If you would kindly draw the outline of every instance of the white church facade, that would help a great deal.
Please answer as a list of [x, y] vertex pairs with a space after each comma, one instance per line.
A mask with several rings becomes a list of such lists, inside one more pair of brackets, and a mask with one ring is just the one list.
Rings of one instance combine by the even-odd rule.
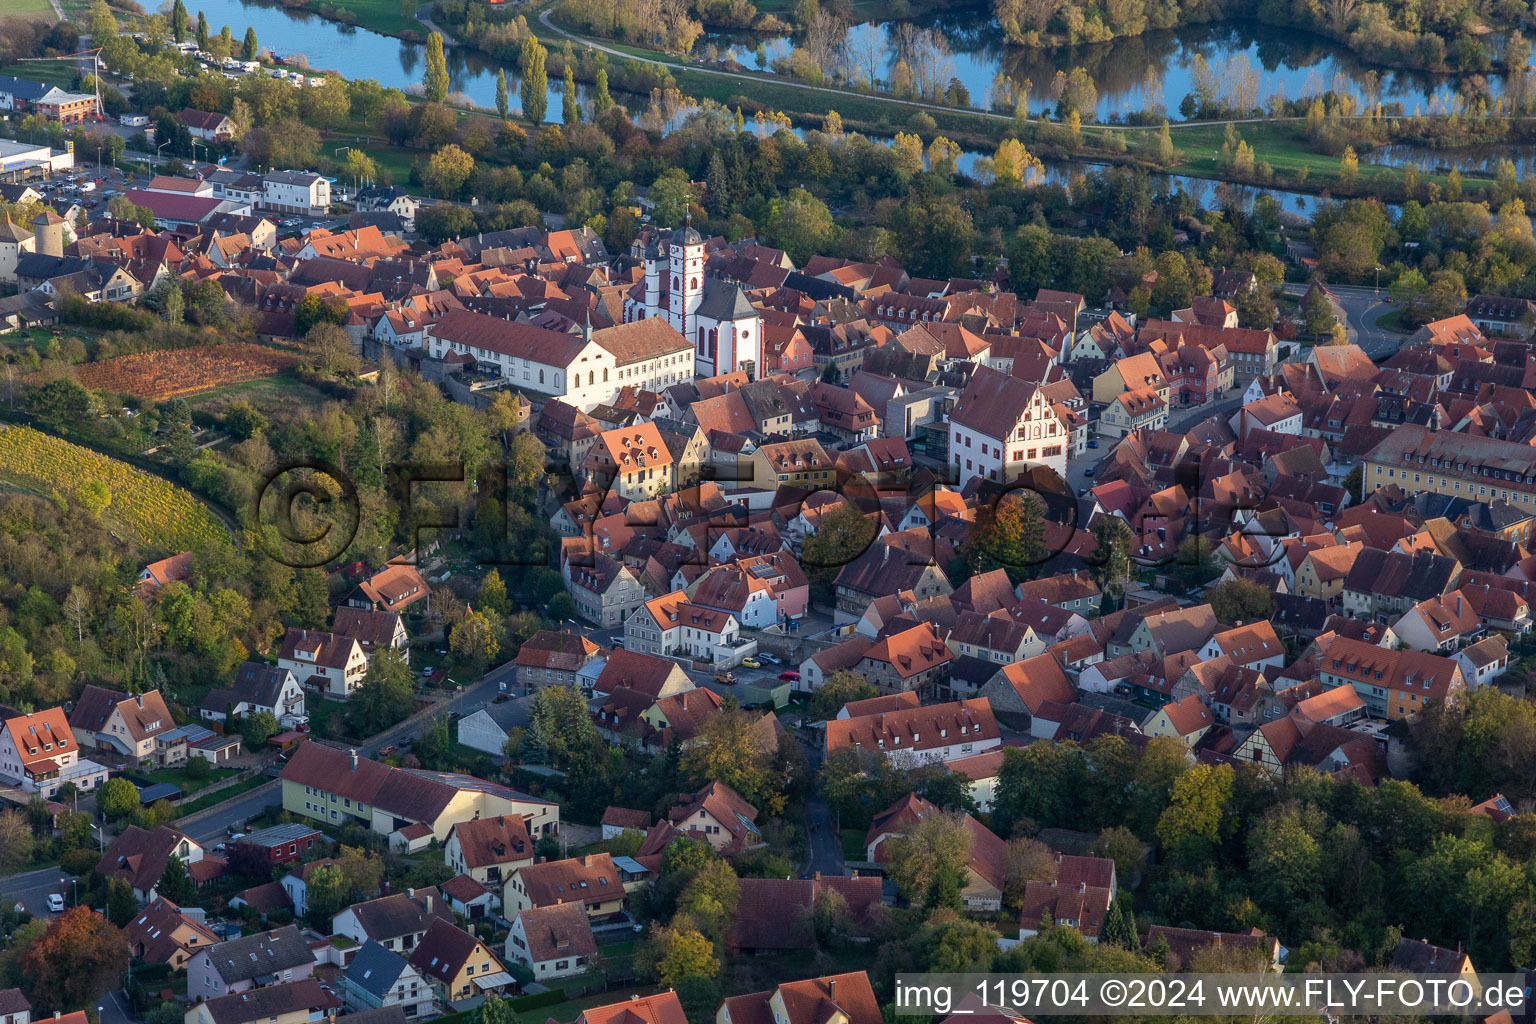
[[762, 321], [740, 284], [705, 276], [705, 240], [686, 221], [684, 227], [652, 241], [644, 253], [644, 277], [627, 295], [624, 308], [626, 322], [662, 316], [694, 347], [695, 375], [709, 377], [743, 370], [753, 379], [759, 378], [762, 361]]

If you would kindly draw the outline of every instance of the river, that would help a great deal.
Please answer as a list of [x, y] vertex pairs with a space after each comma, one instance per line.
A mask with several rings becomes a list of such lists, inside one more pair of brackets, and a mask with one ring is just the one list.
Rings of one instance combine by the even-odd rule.
[[[343, 25], [302, 10], [236, 0], [188, 0], [186, 5], [193, 20], [202, 11], [214, 33], [227, 24], [238, 41], [247, 26], [254, 27], [261, 45], [279, 55], [302, 54], [313, 68], [332, 70], [350, 79], [373, 79], [383, 86], [407, 90], [419, 86], [425, 62], [424, 46], [407, 42], [362, 28]], [[494, 110], [498, 62], [464, 47], [449, 47], [446, 52], [451, 92], [463, 94], [474, 105]], [[552, 77], [549, 82], [546, 121], [561, 121], [563, 82]], [[512, 109], [519, 109], [520, 80], [512, 67], [506, 68]], [[585, 102], [589, 100], [585, 85], [578, 85], [578, 94]]]
[[[254, 27], [263, 46], [285, 56], [303, 53], [312, 67], [334, 70], [350, 78], [373, 78], [383, 86], [407, 89], [419, 84], [424, 63], [424, 47], [361, 28], [342, 25], [305, 11], [239, 0], [189, 0], [188, 9], [194, 19], [201, 10], [214, 31], [227, 24], [238, 40], [247, 26]], [[497, 62], [464, 48], [450, 47], [447, 53], [452, 92], [461, 93], [477, 106], [494, 109]], [[1182, 187], [1204, 206], [1230, 197], [1248, 206], [1259, 190], [1175, 175], [1157, 175], [1172, 187]], [[1046, 181], [1065, 184], [1074, 176], [1098, 170], [1093, 164], [1060, 160], [1046, 164]], [[1290, 212], [1306, 216], [1321, 199], [1303, 193], [1264, 189]], [[550, 81], [547, 120], [560, 120], [562, 81]], [[969, 174], [984, 154], [972, 151], [962, 153], [958, 169]], [[514, 71], [508, 67], [509, 90], [514, 108], [518, 105], [519, 82]], [[982, 68], [982, 49], [976, 49], [970, 68]], [[584, 102], [589, 101], [585, 85], [578, 85]], [[1108, 92], [1101, 89], [1101, 105]]]
[[[923, 22], [923, 27], [942, 32], [951, 47], [950, 68], [934, 77], [946, 81], [952, 76], [964, 83], [973, 106], [985, 106], [998, 73], [1030, 86], [1029, 108], [1034, 115], [1054, 107], [1051, 85], [1058, 71], [1082, 66], [1094, 80], [1098, 95], [1095, 111], [1097, 120], [1121, 119], [1146, 109], [1163, 110], [1171, 120], [1180, 120], [1179, 105], [1185, 96], [1196, 91], [1195, 57], [1203, 57], [1227, 90], [1236, 90], [1239, 79], [1261, 107], [1273, 94], [1293, 98], [1331, 91], [1352, 96], [1359, 102], [1401, 103], [1405, 113], [1442, 111], [1464, 85], [1478, 85], [1499, 97], [1511, 86], [1505, 74], [1460, 77], [1369, 66], [1344, 47], [1308, 33], [1243, 21], [1195, 26], [1067, 49], [1030, 49], [1003, 44], [997, 25], [948, 16]], [[791, 37], [757, 37], [747, 33], [709, 32], [695, 47], [696, 54], [711, 45], [747, 68], [771, 70], [775, 60], [789, 57], [797, 42]], [[857, 54], [877, 52], [887, 80], [896, 50], [894, 22], [854, 26], [849, 33], [850, 49]], [[859, 57], [854, 64], [869, 65], [868, 57]], [[762, 42], [764, 62], [755, 49]]]

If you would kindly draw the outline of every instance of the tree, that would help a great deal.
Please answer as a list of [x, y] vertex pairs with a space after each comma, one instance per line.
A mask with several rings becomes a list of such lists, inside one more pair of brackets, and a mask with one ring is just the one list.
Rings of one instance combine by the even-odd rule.
[[1003, 899], [1006, 906], [1015, 913], [1022, 906], [1028, 881], [1052, 881], [1057, 877], [1058, 865], [1054, 852], [1042, 842], [1029, 838], [1019, 838], [1008, 842]]
[[572, 686], [550, 686], [537, 691], [529, 711], [529, 722], [525, 736], [523, 756], [526, 762], [566, 768], [577, 760], [593, 757], [604, 745], [593, 724], [582, 692]]
[[495, 100], [496, 106], [499, 116], [505, 120], [509, 112], [509, 96], [505, 68], [499, 68], [497, 74]]
[[57, 431], [80, 424], [88, 418], [91, 409], [92, 398], [89, 392], [71, 378], [65, 377], [50, 381], [32, 390], [28, 397], [28, 408], [39, 421]]
[[1139, 866], [1143, 847], [1141, 840], [1129, 829], [1122, 826], [1114, 826], [1103, 829], [1090, 848], [1092, 856], [1104, 857], [1115, 861], [1118, 884], [1129, 887]]
[[1013, 584], [1029, 578], [1048, 557], [1042, 503], [1039, 497], [1030, 491], [1008, 495], [983, 505], [962, 549], [967, 568], [974, 574], [980, 574], [1000, 568], [1004, 569]]
[[1227, 807], [1232, 798], [1234, 773], [1230, 765], [1197, 764], [1187, 770], [1174, 782], [1168, 806], [1164, 810], [1156, 825], [1156, 835], [1166, 849], [1187, 862], [1197, 862], [1207, 857], [1221, 837]]
[[1329, 334], [1332, 328], [1337, 322], [1333, 307], [1326, 294], [1321, 288], [1311, 288], [1304, 297], [1302, 306], [1303, 316], [1303, 329], [1308, 335], [1321, 336]]
[[0, 812], [0, 870], [8, 875], [18, 871], [30, 862], [36, 844], [31, 827], [24, 813], [14, 808]]
[[131, 884], [126, 878], [112, 877], [107, 881], [107, 891], [106, 914], [111, 923], [120, 928], [125, 927], [131, 922], [138, 911], [137, 901]]
[[425, 56], [425, 67], [422, 84], [424, 96], [429, 103], [440, 103], [446, 100], [450, 86], [450, 82], [444, 50], [443, 36], [437, 32], [432, 32], [428, 37]]
[[1208, 601], [1217, 617], [1226, 623], [1245, 622], [1268, 618], [1273, 612], [1273, 602], [1270, 590], [1242, 576], [1222, 581], [1209, 593]]
[[450, 143], [432, 155], [423, 178], [424, 183], [435, 194], [446, 199], [455, 199], [474, 169], [475, 162], [472, 156], [457, 145]]
[[613, 102], [609, 89], [608, 77], [606, 68], [600, 67], [596, 74], [593, 96], [593, 108], [594, 118], [599, 117], [613, 106]]
[[812, 714], [821, 718], [830, 718], [845, 704], [854, 701], [863, 700], [879, 696], [879, 691], [864, 675], [848, 670], [839, 670], [826, 678], [822, 685], [814, 692], [811, 703]]
[[1128, 523], [1116, 515], [1099, 516], [1094, 526], [1095, 553], [1091, 564], [1094, 577], [1100, 584], [1107, 598], [1112, 597], [1117, 602], [1131, 573], [1131, 553], [1134, 542], [1134, 536]]
[[97, 808], [109, 821], [121, 819], [139, 808], [140, 804], [137, 790], [128, 779], [116, 776], [104, 783], [97, 793]]
[[568, 126], [576, 124], [581, 121], [581, 108], [574, 77], [574, 70], [571, 62], [567, 61], [564, 71], [564, 77], [562, 95], [562, 122]]
[[242, 54], [245, 61], [253, 61], [257, 59], [259, 52], [258, 39], [254, 27], [248, 27], [245, 33], [242, 46]]
[[478, 595], [478, 604], [483, 608], [498, 615], [505, 615], [512, 609], [505, 585], [498, 571], [493, 569], [483, 578]]
[[963, 815], [952, 811], [926, 818], [910, 833], [886, 841], [887, 872], [907, 899], [915, 904], [920, 902], [931, 909], [937, 906], [958, 904], [959, 883], [964, 879], [972, 839]]
[[185, 863], [179, 856], [172, 854], [169, 858], [161, 877], [155, 887], [158, 894], [170, 901], [179, 905], [187, 905], [196, 899], [196, 888]]
[[1171, 166], [1177, 162], [1178, 154], [1173, 143], [1168, 121], [1164, 120], [1161, 124], [1156, 146], [1155, 157], [1158, 164], [1165, 167]]
[[403, 655], [396, 648], [386, 648], [375, 653], [370, 660], [363, 681], [351, 698], [348, 716], [359, 735], [371, 735], [405, 717], [413, 707], [415, 686], [410, 668]]
[[722, 859], [715, 858], [703, 865], [689, 880], [679, 893], [676, 904], [678, 913], [687, 915], [700, 931], [717, 943], [723, 943], [734, 922], [740, 891], [739, 880], [731, 865]]
[[163, 310], [167, 322], [174, 326], [180, 326], [184, 320], [185, 300], [179, 284], [172, 282], [165, 288], [164, 306]]
[[536, 36], [531, 33], [522, 42], [520, 68], [522, 77], [521, 88], [521, 104], [525, 118], [537, 125], [544, 121], [547, 105], [547, 95], [548, 85], [546, 68], [547, 52]]
[[276, 735], [280, 727], [272, 711], [263, 710], [244, 717], [241, 721], [241, 732], [247, 750], [253, 752], [262, 749], [267, 740]]
[[93, 515], [100, 516], [109, 507], [112, 497], [110, 489], [101, 480], [88, 480], [77, 489], [75, 497], [79, 504]]
[[124, 933], [106, 918], [87, 907], [76, 906], [51, 922], [43, 935], [22, 950], [19, 961], [26, 990], [34, 1006], [46, 1012], [82, 1006], [116, 984], [128, 965], [129, 945]]
[[355, 373], [361, 362], [353, 350], [352, 336], [343, 328], [328, 321], [321, 321], [309, 329], [304, 338], [305, 345], [313, 358], [314, 366], [325, 373], [337, 375]]
[[416, 218], [417, 229], [429, 242], [437, 243], [475, 233], [475, 219], [470, 210], [452, 203], [437, 203], [422, 206], [418, 211]]
[[484, 612], [475, 611], [469, 613], [452, 627], [450, 634], [450, 649], [454, 655], [471, 663], [477, 673], [496, 658], [500, 648], [495, 629]]
[[[188, 13], [183, 0], [175, 0], [172, 11], [171, 20], [171, 30], [173, 39], [177, 43], [181, 43], [185, 37], [188, 26]], [[98, 46], [104, 44], [105, 40], [96, 42]]]
[[716, 959], [714, 944], [698, 930], [690, 928], [654, 927], [635, 954], [635, 967], [638, 972], [665, 987], [675, 987], [686, 979], [697, 977], [715, 977], [720, 971], [720, 962]]
[[876, 527], [855, 504], [844, 501], [823, 516], [815, 533], [805, 538], [802, 548], [801, 564], [813, 582], [829, 585], [843, 568], [868, 550], [876, 535]]
[[1359, 178], [1359, 161], [1353, 146], [1346, 146], [1342, 155], [1339, 176], [1340, 186], [1347, 189], [1355, 187]]
[[681, 768], [693, 786], [700, 787], [712, 781], [724, 782], [754, 806], [763, 808], [777, 801], [781, 808], [784, 800], [781, 786], [775, 787], [769, 757], [753, 736], [755, 717], [738, 708], [728, 707], [706, 721], [696, 734], [695, 741], [684, 751]]
[[511, 1009], [508, 1003], [495, 994], [489, 994], [475, 1011], [474, 1024], [517, 1024], [516, 1016]]
[[1100, 933], [1100, 942], [1119, 946], [1128, 949], [1136, 949], [1139, 945], [1131, 909], [1124, 902], [1117, 898], [1112, 900]]
[[306, 892], [307, 915], [312, 924], [318, 927], [329, 923], [331, 917], [346, 906], [350, 896], [341, 867], [334, 865], [323, 865], [312, 870], [305, 884]]

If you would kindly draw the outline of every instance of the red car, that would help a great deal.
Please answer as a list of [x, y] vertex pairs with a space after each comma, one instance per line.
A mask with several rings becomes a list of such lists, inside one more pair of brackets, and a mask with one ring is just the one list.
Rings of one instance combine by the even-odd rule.
[[800, 672], [792, 670], [788, 670], [779, 674], [778, 679], [782, 681], [791, 682], [796, 682], [800, 681]]

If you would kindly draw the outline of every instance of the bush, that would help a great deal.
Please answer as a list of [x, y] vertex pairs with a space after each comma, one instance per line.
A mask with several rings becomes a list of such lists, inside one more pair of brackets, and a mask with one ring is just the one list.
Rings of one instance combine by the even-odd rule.
[[61, 857], [61, 867], [64, 872], [70, 875], [79, 876], [85, 875], [93, 869], [99, 861], [101, 856], [99, 851], [82, 848], [66, 850]]

